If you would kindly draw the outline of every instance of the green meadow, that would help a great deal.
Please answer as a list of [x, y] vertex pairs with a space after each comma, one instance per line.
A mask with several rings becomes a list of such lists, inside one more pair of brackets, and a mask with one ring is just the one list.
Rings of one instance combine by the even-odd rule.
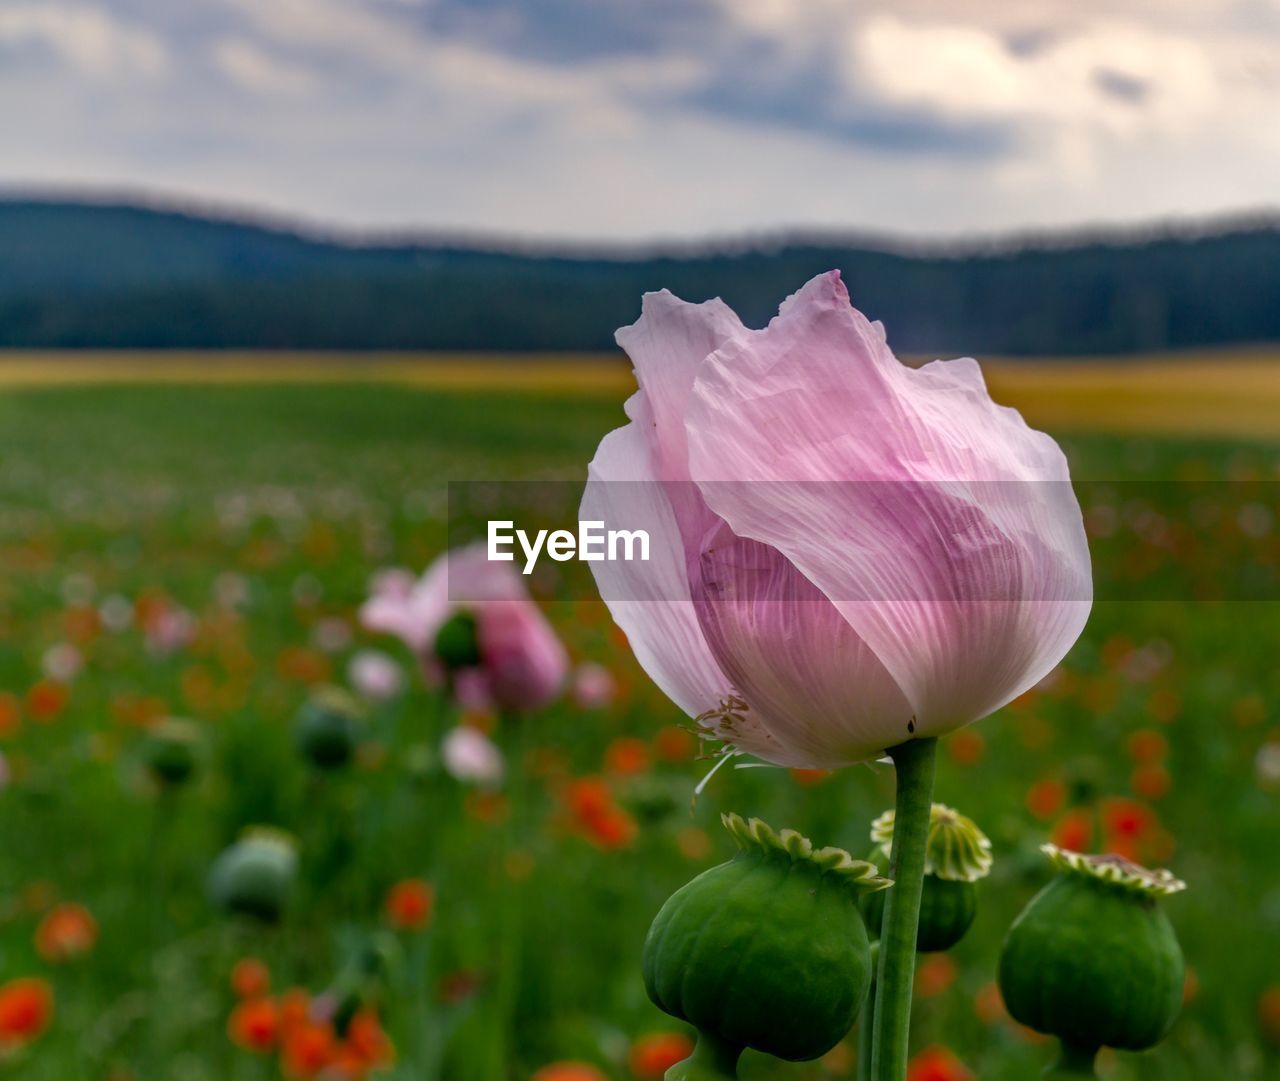
[[[571, 366], [541, 386], [522, 373], [477, 384], [454, 378], [263, 378], [199, 383], [130, 372], [113, 382], [0, 378], [0, 744], [8, 781], [0, 791], [0, 985], [34, 978], [53, 995], [46, 1027], [0, 1045], [0, 1075], [32, 1081], [257, 1081], [284, 1076], [366, 1077], [361, 1061], [310, 1073], [300, 1054], [248, 1047], [232, 971], [247, 957], [267, 966], [271, 995], [314, 1003], [345, 995], [360, 971], [360, 1005], [386, 1038], [373, 1076], [420, 1081], [524, 1081], [557, 1062], [589, 1063], [611, 1081], [646, 1081], [645, 1037], [685, 1030], [646, 1001], [639, 952], [648, 923], [671, 891], [734, 850], [718, 819], [732, 810], [865, 855], [870, 821], [892, 802], [892, 776], [878, 765], [818, 777], [774, 769], [722, 769], [693, 803], [693, 787], [708, 769], [677, 710], [648, 683], [598, 601], [540, 595], [575, 661], [604, 665], [617, 683], [613, 703], [583, 707], [569, 698], [492, 734], [519, 780], [505, 797], [456, 780], [441, 767], [440, 739], [460, 716], [424, 683], [401, 645], [360, 629], [355, 614], [379, 568], [421, 569], [444, 548], [447, 480], [581, 480], [600, 436], [622, 422], [625, 369], [577, 387]], [[1172, 482], [1255, 485], [1265, 494], [1280, 468], [1280, 446], [1261, 422], [1248, 440], [1227, 440], [1191, 406], [1211, 377], [1178, 401], [1191, 420], [1129, 425], [1102, 384], [1080, 391], [1074, 415], [1043, 385], [1026, 390], [1029, 417], [1044, 409], [1081, 479], [1111, 482], [1083, 494], [1106, 594], [1056, 677], [996, 715], [943, 742], [936, 798], [972, 816], [992, 838], [996, 859], [972, 931], [954, 951], [920, 961], [913, 1044], [946, 1046], [981, 1081], [1019, 1081], [1037, 1075], [1051, 1049], [1004, 1016], [993, 983], [999, 944], [1013, 917], [1049, 876], [1038, 846], [1051, 838], [1122, 851], [1185, 878], [1190, 888], [1165, 902], [1191, 970], [1182, 1018], [1152, 1053], [1107, 1055], [1099, 1069], [1115, 1081], [1249, 1080], [1280, 1077], [1280, 916], [1280, 728], [1280, 593], [1180, 589], [1177, 563], [1192, 560], [1197, 581], [1234, 574], [1235, 505], [1224, 501], [1204, 543], [1178, 543], [1177, 520], [1144, 493]], [[358, 753], [346, 769], [320, 773], [297, 753], [294, 717], [319, 686], [348, 685], [351, 657], [370, 648], [390, 655], [403, 673], [404, 692], [365, 707]], [[251, 924], [220, 912], [206, 891], [211, 863], [248, 826], [286, 830], [298, 845], [298, 882], [278, 925]], [[143, 766], [148, 730], [170, 715], [196, 725], [198, 769], [189, 784], [166, 791]], [[822, 1062], [788, 1065], [748, 1055], [742, 1073], [755, 1081], [853, 1077], [857, 1032]], [[407, 880], [429, 883], [434, 908], [416, 927], [387, 909], [388, 891]], [[50, 947], [48, 916], [81, 905], [95, 925], [87, 943]], [[1251, 533], [1269, 559], [1280, 533], [1262, 494], [1249, 498]], [[591, 802], [607, 802], [616, 829], [600, 831]]]

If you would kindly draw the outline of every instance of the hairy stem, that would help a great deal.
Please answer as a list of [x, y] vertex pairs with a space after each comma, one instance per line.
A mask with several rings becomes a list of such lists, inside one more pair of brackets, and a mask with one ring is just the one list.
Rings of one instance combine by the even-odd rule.
[[893, 840], [889, 874], [895, 884], [887, 891], [883, 915], [872, 1050], [871, 1077], [876, 1081], [905, 1081], [915, 956], [936, 758], [937, 739], [929, 738], [903, 743], [887, 751], [896, 768], [896, 796]]

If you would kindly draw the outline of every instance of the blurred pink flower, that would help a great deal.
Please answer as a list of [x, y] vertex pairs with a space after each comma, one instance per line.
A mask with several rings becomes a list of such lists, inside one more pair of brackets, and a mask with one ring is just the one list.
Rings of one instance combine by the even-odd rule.
[[614, 699], [617, 688], [613, 674], [602, 665], [592, 662], [586, 662], [579, 665], [574, 672], [572, 692], [575, 703], [582, 708], [587, 709], [603, 708], [611, 704]]
[[941, 735], [987, 715], [1042, 679], [1077, 639], [1092, 605], [1091, 560], [1063, 452], [1049, 436], [1030, 429], [1014, 410], [994, 405], [972, 358], [905, 368], [888, 349], [883, 328], [853, 309], [837, 272], [805, 284], [764, 331], [748, 331], [721, 301], [690, 305], [665, 292], [646, 295], [641, 320], [617, 334], [635, 366], [639, 389], [626, 405], [631, 423], [605, 436], [590, 467], [581, 518], [650, 532], [650, 560], [591, 563], [603, 597], [645, 669], [671, 698], [732, 748], [786, 766], [829, 768], [878, 757], [885, 749], [914, 737]]
[[377, 650], [359, 650], [352, 656], [348, 665], [348, 677], [353, 687], [359, 695], [371, 701], [380, 702], [396, 697], [402, 691], [404, 679], [400, 666], [391, 657]]
[[504, 773], [504, 761], [501, 752], [491, 740], [477, 729], [468, 725], [458, 725], [445, 735], [441, 748], [442, 761], [448, 773], [459, 781], [490, 786], [495, 786], [501, 783]]
[[568, 658], [563, 646], [536, 604], [529, 598], [523, 581], [511, 562], [490, 562], [483, 544], [453, 550], [437, 559], [417, 582], [406, 581], [402, 574], [378, 576], [373, 594], [361, 609], [360, 620], [367, 629], [398, 635], [421, 660], [428, 678], [439, 683], [447, 674], [436, 652], [437, 637], [448, 619], [460, 613], [473, 616], [479, 664], [455, 673], [455, 689], [464, 688], [468, 705], [486, 704], [504, 710], [536, 709], [553, 699], [562, 689], [568, 674]]
[[191, 613], [181, 608], [167, 606], [150, 617], [144, 629], [147, 648], [155, 656], [167, 656], [177, 652], [186, 647], [194, 637], [196, 632], [196, 619]]
[[65, 683], [72, 681], [82, 670], [84, 663], [81, 652], [71, 643], [61, 643], [48, 648], [42, 658], [42, 670], [49, 679]]

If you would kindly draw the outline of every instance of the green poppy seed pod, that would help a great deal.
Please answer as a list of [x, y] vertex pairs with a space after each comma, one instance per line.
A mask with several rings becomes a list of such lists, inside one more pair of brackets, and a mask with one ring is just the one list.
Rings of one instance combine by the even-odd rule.
[[188, 782], [196, 772], [201, 742], [200, 730], [190, 721], [170, 718], [159, 722], [146, 734], [141, 750], [142, 760], [148, 772], [162, 787], [175, 788]]
[[359, 733], [362, 711], [358, 702], [345, 691], [334, 687], [318, 689], [298, 712], [294, 732], [296, 745], [301, 754], [319, 769], [328, 770], [337, 769], [349, 764], [359, 740]]
[[669, 1081], [732, 1077], [737, 1056], [748, 1047], [788, 1060], [810, 1060], [825, 1054], [849, 1031], [865, 999], [871, 976], [870, 948], [856, 902], [860, 893], [889, 886], [872, 865], [836, 848], [820, 849], [791, 829], [776, 833], [762, 821], [729, 815], [721, 819], [740, 848], [735, 858], [703, 873], [671, 896], [655, 918], [643, 948], [643, 974], [648, 995], [659, 1008], [699, 1029], [699, 1047], [693, 1056], [667, 1073]]
[[209, 892], [214, 902], [229, 912], [253, 917], [274, 924], [280, 919], [291, 893], [297, 870], [297, 850], [292, 838], [282, 831], [263, 827], [253, 827], [217, 857], [210, 871]]
[[473, 614], [463, 611], [453, 615], [440, 626], [433, 644], [434, 654], [447, 671], [454, 671], [480, 666], [481, 660], [477, 622]]
[[[992, 866], [991, 843], [971, 819], [940, 803], [933, 803], [931, 811], [917, 940], [917, 952], [936, 952], [948, 950], [961, 940], [973, 922], [977, 906], [977, 882], [988, 874]], [[889, 809], [872, 823], [871, 836], [876, 846], [870, 857], [881, 871], [887, 871], [893, 841], [894, 811]], [[884, 896], [879, 893], [864, 895], [859, 903], [869, 932], [878, 938], [883, 918]]]
[[1059, 873], [1027, 906], [1009, 930], [999, 963], [999, 984], [1010, 1015], [1028, 1027], [1060, 1038], [1068, 1052], [1083, 1061], [1101, 1046], [1140, 1051], [1156, 1044], [1171, 1027], [1182, 1002], [1184, 959], [1170, 923], [1156, 901], [1186, 887], [1167, 870], [1150, 871], [1115, 855], [1087, 856], [1046, 845], [1042, 847]]

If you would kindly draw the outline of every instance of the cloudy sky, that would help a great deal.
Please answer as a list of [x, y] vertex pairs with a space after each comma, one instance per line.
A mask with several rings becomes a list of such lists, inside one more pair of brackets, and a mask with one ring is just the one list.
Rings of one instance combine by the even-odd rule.
[[831, 227], [926, 235], [1180, 216], [1280, 206], [1280, 0], [613, 0], [0, 0], [0, 183], [142, 190], [267, 210], [318, 222], [370, 228], [437, 228], [585, 239], [690, 238], [784, 228]]

